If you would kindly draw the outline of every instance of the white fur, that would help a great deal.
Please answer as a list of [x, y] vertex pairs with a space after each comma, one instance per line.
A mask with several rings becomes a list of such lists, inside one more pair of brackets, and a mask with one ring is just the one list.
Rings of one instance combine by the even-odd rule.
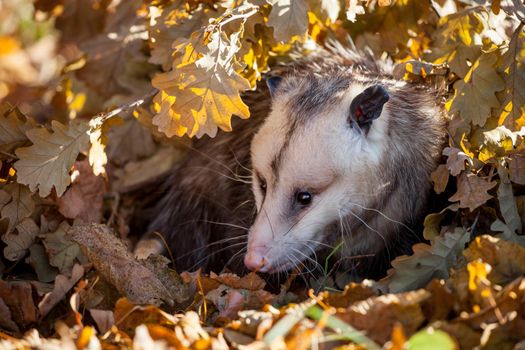
[[[273, 178], [271, 163], [286, 142], [289, 119], [285, 102], [287, 95], [276, 98], [271, 113], [252, 141], [252, 156], [253, 168], [267, 181], [267, 191], [264, 200], [257, 179], [253, 180], [258, 212], [257, 218], [249, 233], [247, 259], [263, 256], [265, 265], [259, 271], [276, 271], [283, 270], [305, 259], [323, 238], [324, 230], [352, 208], [351, 202], [366, 207], [371, 194], [378, 190], [366, 186], [375, 181], [366, 181], [367, 177], [374, 176], [373, 171], [389, 148], [384, 142], [389, 115], [385, 109], [380, 117], [374, 121], [367, 135], [363, 135], [358, 129], [349, 127], [348, 120], [349, 106], [353, 99], [367, 87], [357, 83], [341, 93], [341, 103], [329, 107], [318, 116], [311, 116], [304, 126], [299, 126], [292, 135], [282, 159], [278, 179]], [[286, 213], [296, 189], [308, 190], [314, 194], [312, 204], [299, 213], [297, 221], [291, 223]]]

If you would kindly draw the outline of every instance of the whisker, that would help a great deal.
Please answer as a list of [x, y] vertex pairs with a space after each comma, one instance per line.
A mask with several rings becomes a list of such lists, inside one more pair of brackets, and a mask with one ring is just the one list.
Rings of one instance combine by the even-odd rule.
[[252, 184], [252, 182], [250, 181], [240, 179], [236, 174], [232, 172], [234, 177], [232, 177], [213, 169], [209, 167], [199, 166], [192, 166], [190, 167], [186, 167], [189, 169], [204, 169], [212, 172], [222, 176], [228, 179], [246, 184]]
[[239, 243], [234, 244], [227, 246], [229, 247], [222, 248], [216, 251], [211, 252], [210, 254], [196, 262], [196, 263], [186, 270], [191, 271], [192, 271], [201, 264], [212, 256], [221, 252], [241, 245], [245, 245], [247, 243], [243, 242], [241, 242]]
[[365, 207], [359, 204], [351, 202], [349, 202], [349, 203], [358, 207], [364, 210], [372, 211], [377, 213], [386, 219], [394, 223], [396, 223], [404, 227], [411, 232], [414, 233], [414, 232], [410, 227], [403, 223], [399, 221], [393, 219], [388, 216], [379, 210], [378, 209]]
[[390, 252], [388, 244], [384, 236], [378, 231], [369, 226], [366, 222], [353, 212], [350, 209], [349, 213], [352, 215], [366, 226], [367, 228], [376, 233], [380, 236], [384, 243], [387, 251], [388, 259], [391, 260]]
[[205, 245], [187, 252], [182, 255], [178, 256], [176, 260], [178, 260], [184, 257], [195, 253], [212, 246], [239, 239], [247, 237], [246, 236], [246, 234], [238, 236], [229, 238], [222, 239]]

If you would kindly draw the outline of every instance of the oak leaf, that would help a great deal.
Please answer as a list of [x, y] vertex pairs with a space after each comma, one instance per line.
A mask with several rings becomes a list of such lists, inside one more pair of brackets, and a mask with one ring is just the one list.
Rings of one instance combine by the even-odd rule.
[[504, 167], [500, 165], [498, 168], [498, 174], [500, 179], [500, 183], [497, 192], [500, 210], [501, 213], [505, 222], [512, 232], [522, 233], [522, 222], [518, 210], [515, 196], [514, 195], [512, 185], [509, 179], [508, 170]]
[[9, 195], [10, 201], [5, 204], [0, 211], [2, 220], [6, 219], [9, 221], [7, 230], [7, 234], [13, 231], [16, 226], [25, 218], [29, 217], [33, 212], [35, 208], [35, 203], [32, 197], [31, 191], [25, 186], [16, 183], [12, 183], [3, 186], [0, 193]]
[[39, 303], [38, 306], [41, 317], [45, 317], [59, 302], [63, 300], [67, 292], [72, 289], [79, 280], [83, 277], [84, 273], [84, 269], [80, 264], [75, 264], [72, 270], [71, 276], [69, 277], [61, 274], [56, 277], [53, 289], [50, 293], [47, 293]]
[[449, 173], [448, 168], [447, 170], [447, 165], [443, 164], [440, 164], [431, 174], [431, 179], [434, 184], [434, 191], [438, 194], [443, 193], [448, 183]]
[[72, 184], [64, 194], [63, 196], [58, 199], [58, 211], [67, 218], [77, 219], [81, 219], [87, 222], [99, 222], [102, 216], [102, 209], [105, 190], [105, 181], [101, 176], [97, 176], [93, 173], [87, 160], [75, 163], [74, 169], [78, 174]]
[[[153, 120], [154, 124], [169, 137], [176, 135], [181, 136], [185, 133], [191, 137], [195, 135], [199, 137], [206, 133], [212, 137], [216, 135], [218, 127], [226, 131], [231, 131], [231, 116], [235, 115], [242, 118], [249, 118], [249, 110], [240, 97], [240, 92], [250, 88], [249, 82], [239, 74], [242, 66], [237, 60], [235, 55], [239, 49], [239, 32], [231, 34], [228, 39], [223, 32], [215, 31], [209, 35], [204, 54], [195, 61], [185, 64], [179, 65], [176, 70], [158, 75], [153, 79], [153, 85], [161, 90], [155, 98], [157, 113]], [[193, 47], [201, 45], [197, 42]]]
[[466, 154], [459, 149], [450, 147], [446, 147], [441, 154], [447, 156], [447, 167], [449, 170], [451, 175], [456, 176], [460, 174], [465, 168], [466, 162], [470, 165], [472, 165], [472, 159]]
[[45, 235], [43, 241], [46, 250], [50, 258], [49, 261], [51, 265], [57, 267], [62, 274], [70, 275], [76, 259], [81, 252], [78, 244], [70, 240], [67, 233], [71, 226], [65, 221], [60, 224], [60, 225], [56, 231]]
[[453, 196], [449, 198], [449, 201], [454, 202], [459, 201], [460, 208], [468, 208], [472, 211], [483, 204], [493, 197], [486, 192], [498, 184], [495, 182], [490, 182], [479, 177], [473, 174], [466, 174], [464, 173], [458, 178], [457, 191]]
[[525, 247], [520, 245], [515, 242], [511, 242], [487, 235], [476, 237], [476, 238], [463, 253], [468, 262], [472, 262], [479, 259], [491, 266], [488, 278], [493, 284], [504, 284], [525, 275]]
[[86, 123], [79, 121], [73, 121], [67, 126], [56, 121], [52, 121], [52, 133], [43, 127], [30, 130], [27, 133], [28, 138], [33, 142], [32, 146], [17, 149], [16, 154], [20, 159], [13, 165], [17, 171], [17, 179], [19, 183], [26, 184], [35, 193], [38, 189], [40, 197], [46, 197], [50, 194], [53, 187], [54, 187], [58, 196], [62, 195], [71, 181], [70, 176], [70, 170], [80, 151], [86, 149], [89, 141], [88, 131], [89, 127]]
[[482, 126], [491, 115], [491, 109], [499, 107], [500, 105], [495, 93], [503, 90], [505, 86], [503, 79], [499, 76], [494, 67], [498, 59], [496, 50], [490, 53], [484, 53], [476, 60], [463, 80], [460, 80], [454, 84], [454, 97], [446, 104], [451, 113], [458, 112], [464, 121], [471, 122], [475, 125]]
[[499, 125], [503, 123], [512, 129], [516, 126], [519, 127], [525, 125], [525, 91], [523, 87], [525, 86], [525, 36], [522, 23], [515, 31], [510, 41], [508, 50], [503, 56], [503, 61], [502, 68], [506, 71], [504, 97], [502, 104], [503, 110], [499, 121]]
[[[0, 104], [0, 151], [7, 153], [12, 153], [17, 148], [25, 145], [29, 141], [25, 133], [30, 129], [32, 129], [35, 125], [33, 120], [23, 115], [17, 108], [13, 107], [7, 103]], [[0, 154], [0, 157], [4, 158], [5, 154]]]
[[[142, 158], [151, 156], [155, 151], [155, 144], [151, 132], [141, 125], [139, 121], [135, 118], [131, 118], [126, 120], [123, 125], [109, 129], [108, 133], [107, 154], [109, 159], [113, 162], [119, 165], [125, 164], [131, 161], [136, 161]], [[136, 141], [140, 139], [140, 143]]]
[[33, 220], [29, 218], [24, 218], [16, 227], [16, 234], [13, 233], [8, 235], [4, 235], [2, 239], [7, 245], [4, 249], [4, 257], [9, 260], [13, 261], [17, 261], [24, 257], [27, 252], [29, 248], [33, 243], [39, 233], [39, 228]]
[[517, 184], [525, 185], [525, 155], [521, 154], [513, 154], [509, 159], [509, 176], [511, 181]]
[[272, 8], [268, 18], [267, 25], [274, 28], [274, 36], [277, 41], [284, 42], [288, 42], [293, 36], [301, 36], [305, 34], [308, 26], [307, 7], [304, 0], [271, 0]]
[[458, 228], [451, 232], [447, 232], [442, 236], [438, 236], [432, 241], [432, 245], [428, 245], [423, 243], [419, 243], [413, 246], [414, 255], [408, 256], [405, 255], [398, 257], [391, 262], [392, 267], [385, 278], [380, 281], [381, 284], [387, 286], [389, 292], [394, 293], [423, 287], [434, 278], [447, 278], [449, 274], [449, 270], [454, 264], [470, 238], [470, 233], [462, 228]]

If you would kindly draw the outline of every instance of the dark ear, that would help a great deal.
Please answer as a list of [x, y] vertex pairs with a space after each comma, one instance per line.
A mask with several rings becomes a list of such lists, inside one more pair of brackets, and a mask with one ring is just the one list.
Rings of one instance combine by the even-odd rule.
[[389, 99], [389, 95], [384, 86], [378, 84], [367, 88], [360, 94], [355, 97], [351, 103], [349, 121], [351, 128], [354, 124], [356, 122], [363, 131], [367, 132], [373, 120], [378, 118], [382, 112], [383, 106]]
[[266, 79], [266, 83], [269, 89], [270, 93], [271, 96], [274, 97], [279, 86], [283, 79], [282, 77], [278, 76], [271, 76]]

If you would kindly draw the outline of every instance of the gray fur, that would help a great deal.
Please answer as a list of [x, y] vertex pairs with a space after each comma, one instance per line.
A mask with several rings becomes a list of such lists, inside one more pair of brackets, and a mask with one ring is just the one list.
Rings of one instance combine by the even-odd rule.
[[[362, 56], [335, 43], [333, 47], [275, 70], [285, 78], [276, 91], [288, 97], [289, 116], [286, 142], [275, 156], [271, 166], [277, 179], [282, 162], [286, 161], [287, 143], [299, 134], [302, 128], [308, 128], [310, 118], [321, 117], [323, 108], [338, 103], [337, 94], [356, 81], [369, 86], [380, 83], [389, 89], [391, 99], [384, 107], [391, 115], [387, 134], [390, 150], [381, 161], [381, 166], [365, 180], [369, 182], [363, 188], [378, 188], [377, 193], [371, 193], [372, 210], [362, 210], [359, 214], [361, 221], [348, 215], [343, 223], [337, 222], [327, 226], [321, 239], [332, 244], [342, 237], [345, 241], [341, 266], [362, 277], [379, 277], [395, 256], [409, 251], [412, 243], [420, 239], [413, 231], [421, 221], [430, 188], [430, 173], [435, 168], [444, 139], [444, 115], [437, 102], [438, 94], [425, 87], [407, 84], [399, 87], [389, 73], [390, 67], [367, 56]], [[148, 232], [158, 231], [166, 238], [179, 270], [199, 267], [220, 269], [228, 262], [227, 268], [239, 272], [243, 269], [241, 251], [244, 247], [244, 238], [235, 239], [246, 234], [246, 230], [228, 225], [248, 228], [255, 218], [256, 210], [250, 184], [245, 182], [251, 174], [250, 141], [268, 114], [271, 103], [267, 89], [261, 83], [257, 91], [246, 94], [244, 100], [249, 105], [252, 117], [247, 121], [235, 121], [233, 133], [220, 133], [213, 141], [206, 138], [196, 141], [185, 160], [176, 167], [161, 189], [165, 194], [156, 208]], [[386, 241], [369, 231], [380, 231]], [[222, 244], [213, 243], [230, 238], [235, 238]], [[340, 232], [340, 224], [344, 224], [344, 232]]]

